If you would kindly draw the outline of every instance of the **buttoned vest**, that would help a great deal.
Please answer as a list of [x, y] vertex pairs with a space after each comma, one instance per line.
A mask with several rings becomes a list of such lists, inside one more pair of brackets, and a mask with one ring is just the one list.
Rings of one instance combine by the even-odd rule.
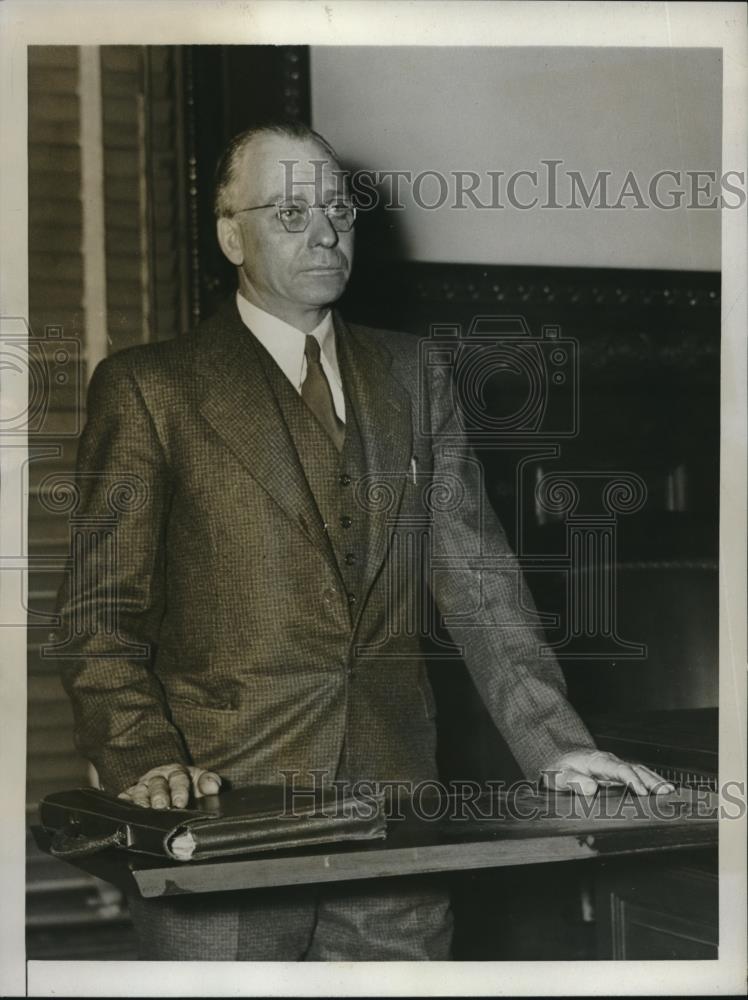
[[351, 622], [355, 620], [357, 606], [361, 599], [368, 537], [367, 517], [355, 500], [356, 483], [366, 472], [365, 453], [353, 398], [348, 390], [345, 368], [342, 364], [342, 352], [338, 352], [343, 372], [346, 424], [345, 438], [342, 451], [338, 452], [332, 441], [269, 353], [255, 340], [264, 371], [296, 450], [334, 555], [350, 612]]

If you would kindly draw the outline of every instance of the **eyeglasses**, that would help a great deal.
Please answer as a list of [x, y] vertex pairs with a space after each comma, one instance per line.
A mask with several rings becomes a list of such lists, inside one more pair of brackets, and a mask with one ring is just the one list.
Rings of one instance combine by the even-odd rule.
[[[245, 212], [266, 208], [275, 208], [277, 217], [288, 233], [296, 233], [305, 232], [312, 218], [312, 206], [306, 203], [285, 201], [278, 200], [277, 202], [245, 208], [233, 213], [235, 215]], [[356, 207], [344, 202], [333, 202], [323, 206], [313, 206], [320, 208], [336, 232], [349, 232], [353, 226], [356, 218]]]

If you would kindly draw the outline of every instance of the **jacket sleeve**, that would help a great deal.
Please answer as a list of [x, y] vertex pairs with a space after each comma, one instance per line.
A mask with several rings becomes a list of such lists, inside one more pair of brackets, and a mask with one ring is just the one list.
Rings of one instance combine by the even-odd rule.
[[564, 679], [555, 657], [540, 654], [546, 640], [542, 629], [533, 620], [535, 608], [520, 567], [484, 489], [482, 468], [460, 427], [453, 402], [451, 380], [445, 369], [437, 369], [431, 377], [429, 386], [434, 472], [432, 543], [434, 566], [432, 584], [435, 600], [453, 641], [462, 648], [464, 661], [489, 712], [527, 778], [537, 779], [541, 770], [567, 751], [596, 747], [590, 733], [568, 701]]
[[189, 758], [178, 731], [169, 722], [165, 696], [151, 665], [164, 609], [165, 529], [171, 491], [169, 469], [149, 412], [125, 356], [115, 355], [100, 364], [91, 380], [88, 399], [88, 420], [80, 441], [75, 482], [76, 504], [71, 519], [72, 534], [71, 561], [60, 595], [63, 644], [57, 648], [63, 685], [73, 703], [76, 747], [96, 766], [103, 788], [116, 793], [128, 787], [152, 767], [176, 761], [187, 763]]

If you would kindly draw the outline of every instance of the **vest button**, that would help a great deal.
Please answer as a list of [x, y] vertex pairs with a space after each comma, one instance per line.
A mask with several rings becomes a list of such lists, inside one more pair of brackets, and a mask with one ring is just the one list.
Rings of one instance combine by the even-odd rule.
[[357, 599], [356, 595], [354, 593], [350, 592], [349, 592], [347, 596], [348, 601], [349, 605], [353, 605], [356, 603]]
[[352, 520], [350, 516], [344, 515], [340, 517], [340, 523], [343, 528], [348, 528], [352, 525]]
[[348, 552], [345, 556], [345, 563], [350, 566], [356, 564], [356, 557], [354, 553]]
[[339, 480], [340, 484], [344, 486], [350, 485], [351, 481], [351, 476], [344, 473], [340, 475]]

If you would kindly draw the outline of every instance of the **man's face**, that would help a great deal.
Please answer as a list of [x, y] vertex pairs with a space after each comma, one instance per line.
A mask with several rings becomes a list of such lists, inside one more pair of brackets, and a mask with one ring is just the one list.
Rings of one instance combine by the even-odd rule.
[[[274, 206], [239, 213], [219, 224], [223, 228], [222, 248], [239, 268], [240, 290], [252, 301], [277, 315], [285, 317], [326, 307], [336, 301], [345, 289], [353, 261], [354, 232], [337, 232], [320, 207], [314, 207], [307, 228], [302, 232], [287, 232], [278, 216]], [[299, 140], [270, 134], [253, 139], [242, 156], [232, 191], [233, 210], [285, 201], [320, 206], [338, 202], [346, 196], [341, 169], [324, 148], [313, 140]], [[233, 256], [225, 245], [228, 232]]]

